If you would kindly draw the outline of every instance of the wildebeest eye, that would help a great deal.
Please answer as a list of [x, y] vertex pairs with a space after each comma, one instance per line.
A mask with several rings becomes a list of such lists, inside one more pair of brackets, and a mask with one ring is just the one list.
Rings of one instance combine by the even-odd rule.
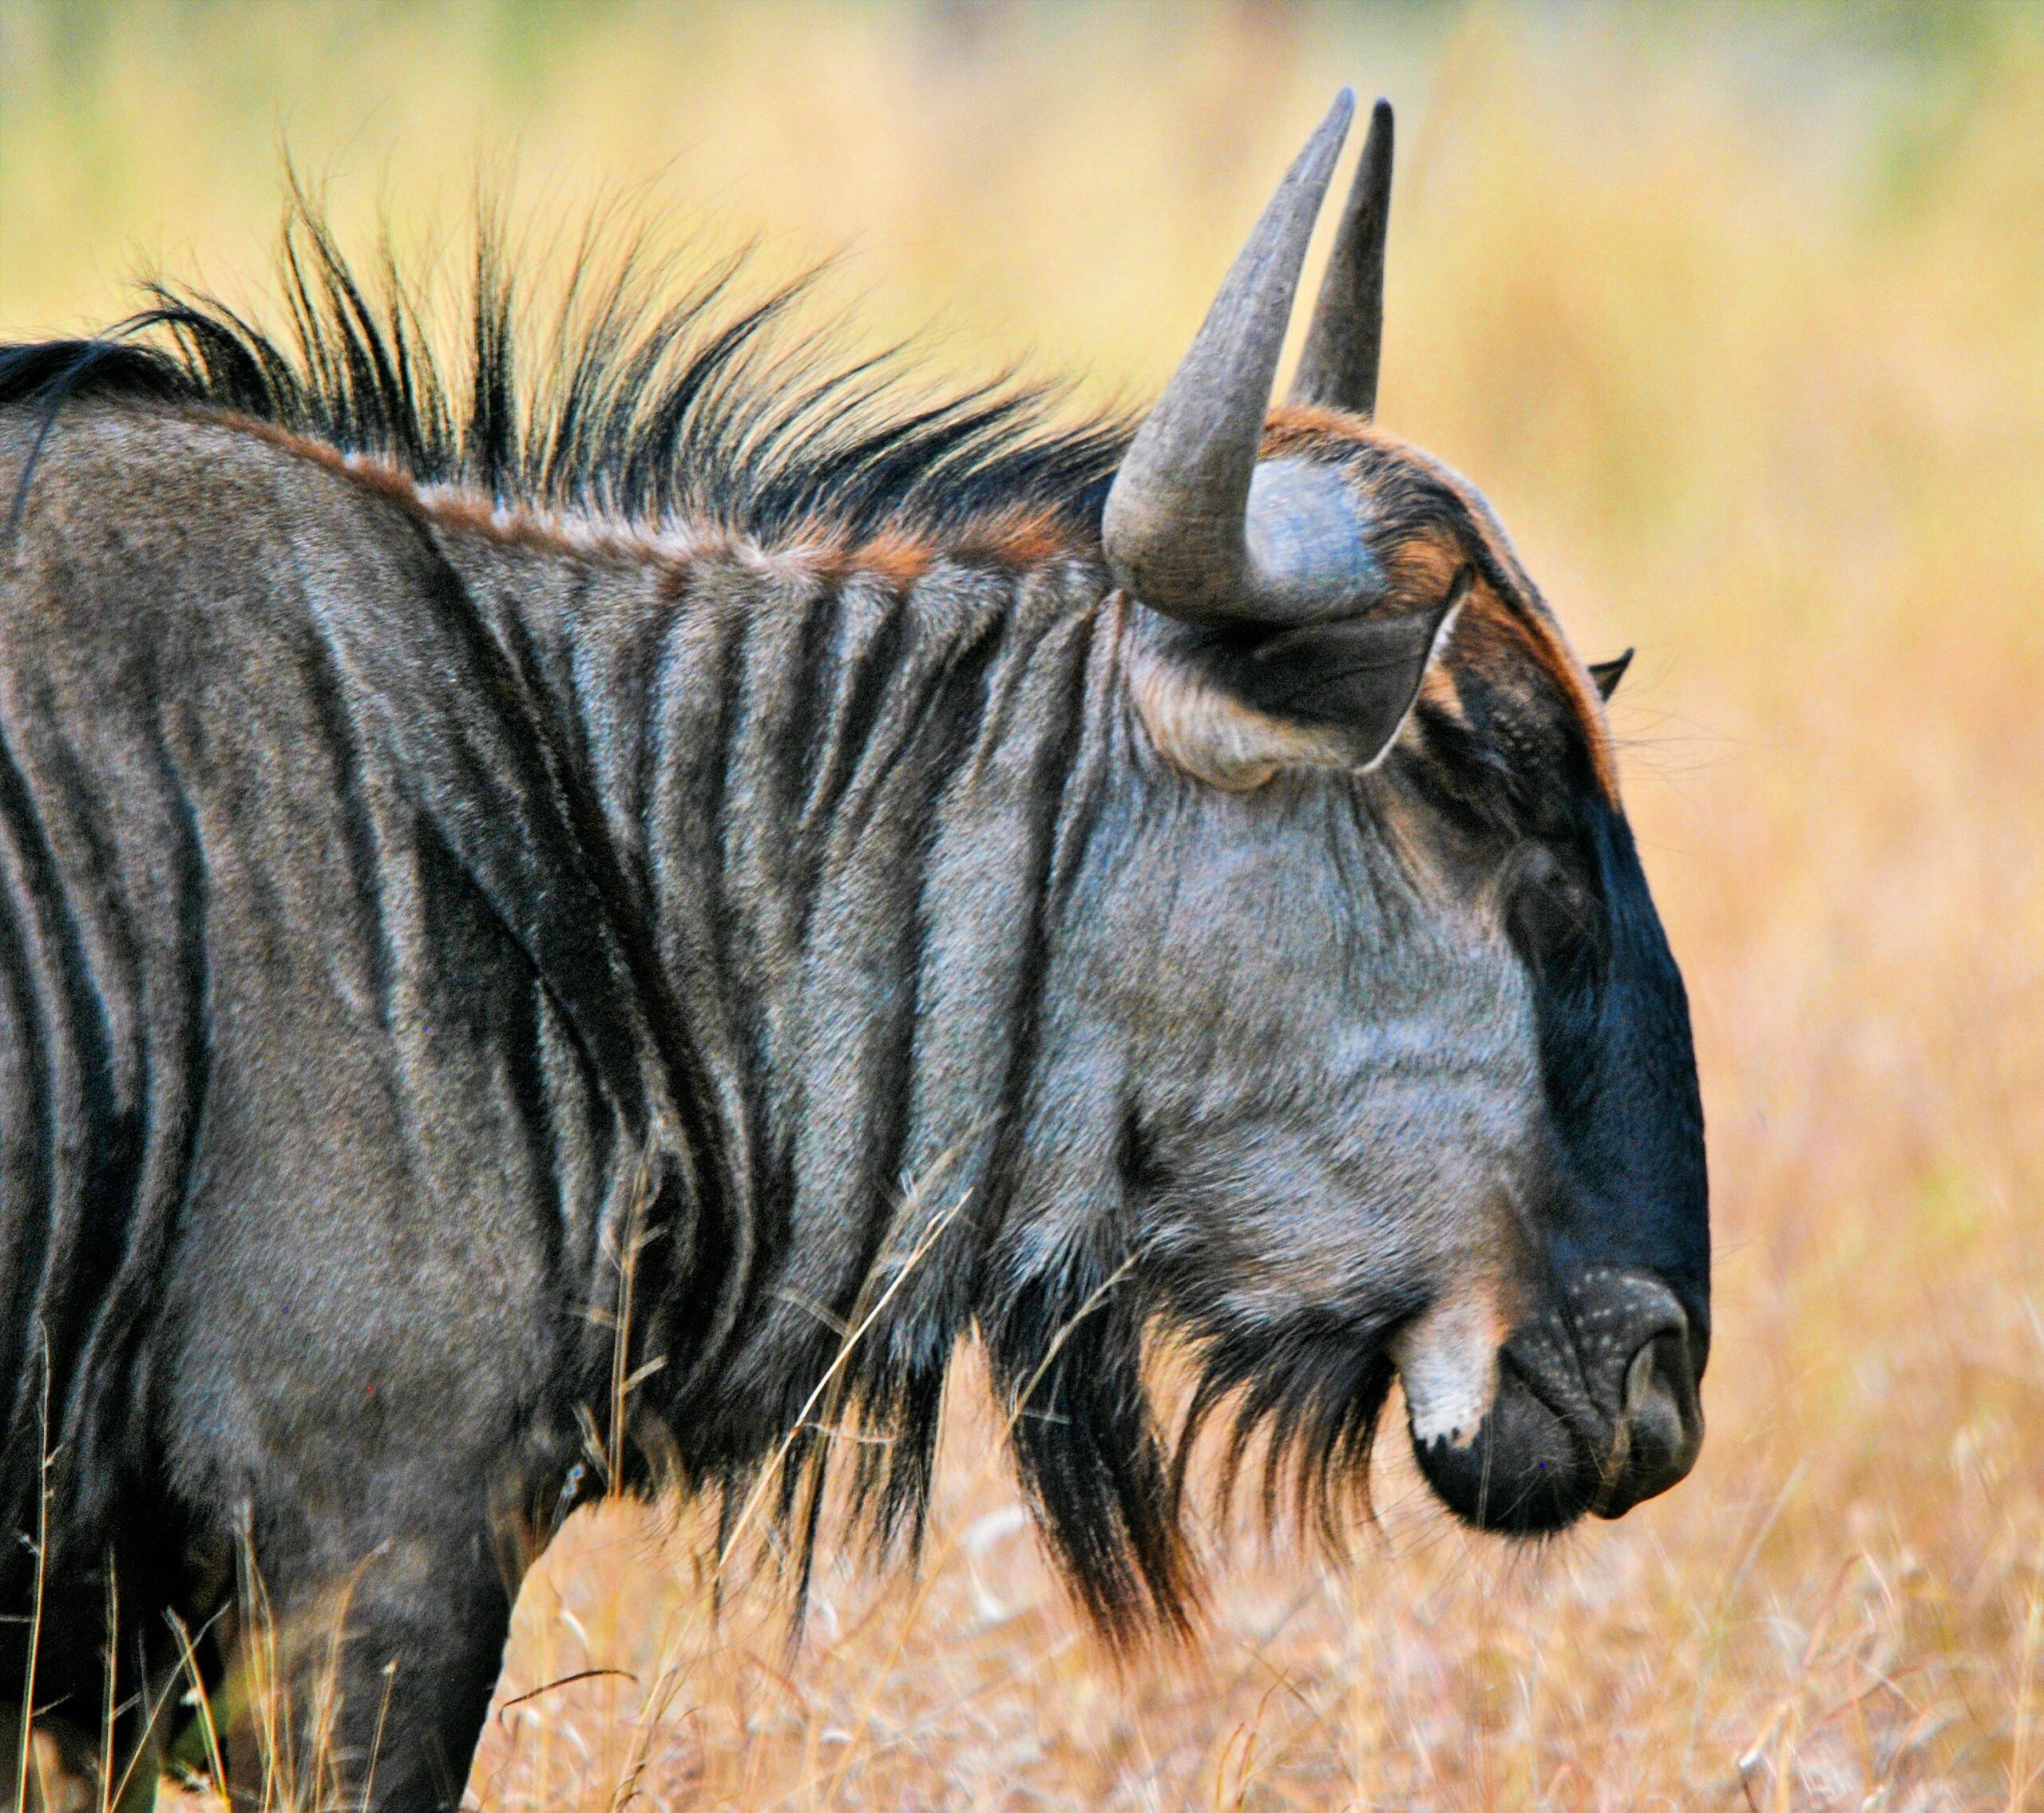
[[1530, 845], [1515, 859], [1507, 883], [1507, 925], [1515, 945], [1540, 980], [1593, 984], [1602, 970], [1603, 944], [1601, 905], [1590, 890], [1571, 876], [1553, 854], [1538, 845]]

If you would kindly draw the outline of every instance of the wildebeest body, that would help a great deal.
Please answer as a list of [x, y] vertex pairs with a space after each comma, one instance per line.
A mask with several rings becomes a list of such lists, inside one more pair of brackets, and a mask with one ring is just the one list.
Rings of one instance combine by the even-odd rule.
[[[105, 1684], [109, 1589], [125, 1743], [140, 1743], [185, 1625], [215, 1664], [248, 1649], [252, 1607], [281, 1632], [287, 1691], [344, 1629], [335, 1723], [280, 1761], [303, 1795], [424, 1807], [459, 1792], [523, 1561], [574, 1500], [605, 1482], [763, 1490], [804, 1567], [836, 1433], [851, 1423], [854, 1505], [882, 1536], [918, 1534], [949, 1359], [980, 1337], [1023, 1480], [1067, 1579], [1109, 1634], [1190, 1621], [1198, 1578], [1179, 1530], [1182, 1467], [1202, 1425], [1228, 1420], [1227, 1473], [1253, 1435], [1324, 1518], [1360, 1480], [1394, 1377], [1427, 1477], [1472, 1522], [1535, 1532], [1664, 1490], [1694, 1460], [1708, 1324], [1707, 1189], [1686, 1001], [1625, 825], [1599, 695], [1480, 497], [1371, 424], [1377, 309], [1333, 284], [1296, 407], [1263, 410], [1305, 239], [1347, 121], [1345, 100], [1293, 166], [1174, 383], [1142, 429], [1045, 429], [1028, 402], [981, 392], [892, 413], [842, 374], [775, 394], [746, 350], [779, 303], [692, 342], [703, 298], [632, 330], [628, 272], [542, 407], [511, 383], [509, 297], [484, 261], [467, 393], [457, 402], [398, 299], [378, 319], [315, 225], [290, 278], [300, 345], [289, 354], [216, 305], [165, 303], [169, 349], [115, 339], [0, 350], [0, 1143], [13, 1400], [0, 1490], [26, 1544], [0, 1579], [10, 1616], [44, 1607], [35, 1704], [89, 1727]], [[1380, 112], [1341, 244], [1365, 275], [1388, 198], [1388, 113]], [[1145, 1389], [1144, 1352], [1163, 1330], [1194, 1363], [1189, 1411], [1168, 1439]], [[260, 1790], [248, 1732], [230, 1743], [238, 1795]]]

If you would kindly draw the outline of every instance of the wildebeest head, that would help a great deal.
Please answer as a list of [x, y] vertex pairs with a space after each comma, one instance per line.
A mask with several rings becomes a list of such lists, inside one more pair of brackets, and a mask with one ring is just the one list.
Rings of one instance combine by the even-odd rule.
[[[1533, 1534], [1625, 1510], [1687, 1473], [1702, 1436], [1697, 1389], [1708, 1346], [1708, 1239], [1702, 1126], [1686, 1000], [1622, 813], [1602, 706], [1622, 663], [1580, 663], [1481, 499], [1444, 467], [1373, 427], [1391, 145], [1389, 109], [1380, 103], [1289, 404], [1266, 415], [1299, 268], [1353, 105], [1345, 93], [1270, 202], [1183, 364], [1131, 445], [1105, 508], [1104, 552], [1128, 607], [1132, 701], [1164, 782], [1100, 910], [1099, 955], [1084, 992], [1129, 1059], [1126, 1140], [1131, 1228], [1154, 1310], [1189, 1340], [1198, 1360], [1190, 1427], [1234, 1406], [1235, 1457], [1258, 1430], [1319, 1498], [1357, 1476], [1394, 1373], [1402, 1382], [1417, 1458], [1440, 1497], [1481, 1527]], [[1039, 1468], [1038, 1489], [1083, 1574], [1087, 1522]]]

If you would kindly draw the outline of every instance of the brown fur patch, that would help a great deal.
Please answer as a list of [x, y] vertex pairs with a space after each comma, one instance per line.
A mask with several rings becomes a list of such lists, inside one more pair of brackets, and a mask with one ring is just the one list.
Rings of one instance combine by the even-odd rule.
[[1452, 661], [1444, 650], [1444, 658], [1431, 664], [1422, 677], [1419, 699], [1434, 711], [1445, 714], [1457, 723], [1466, 724], [1467, 719], [1460, 691], [1455, 679]]
[[1072, 552], [1072, 538], [1068, 528], [1046, 510], [1004, 511], [965, 526], [945, 552], [961, 561], [991, 563], [1012, 570], [1024, 570], [1045, 564]]
[[1471, 598], [1479, 616], [1508, 627], [1515, 633], [1514, 639], [1559, 695], [1586, 746], [1598, 784], [1611, 805], [1619, 804], [1618, 776], [1604, 704], [1586, 667], [1575, 652], [1544, 604], [1501, 596], [1489, 585], [1480, 585]]
[[[1490, 566], [1512, 580], [1512, 591], [1505, 594], [1487, 583], [1476, 587], [1466, 608], [1477, 618], [1508, 622], [1518, 630], [1519, 645], [1555, 688], [1584, 739], [1600, 787], [1613, 806], [1619, 802], [1618, 770], [1604, 704], [1584, 663], [1570, 645], [1557, 619], [1521, 565], [1484, 499], [1452, 470], [1386, 436], [1371, 436], [1380, 444], [1424, 461], [1432, 477], [1461, 502]], [[1434, 560], [1460, 555], [1459, 551], [1436, 550]]]
[[937, 558], [937, 552], [926, 540], [900, 531], [887, 531], [851, 549], [845, 558], [849, 569], [868, 573], [896, 588], [906, 589], [925, 575]]
[[[329, 443], [232, 412], [208, 410], [195, 412], [224, 427], [253, 437], [423, 517], [442, 528], [540, 552], [641, 562], [691, 558], [731, 548], [732, 538], [717, 531], [667, 530], [597, 518], [556, 515], [526, 507], [501, 508], [479, 494], [445, 486], [422, 486], [400, 465], [375, 457], [343, 453]], [[1024, 571], [1075, 552], [1071, 529], [1047, 510], [1018, 509], [995, 513], [941, 540], [891, 530], [850, 547], [838, 540], [791, 540], [776, 549], [755, 551], [809, 568], [828, 579], [866, 572], [899, 588], [913, 586], [942, 559]]]
[[190, 412], [199, 419], [252, 437], [335, 474], [347, 477], [375, 493], [395, 501], [417, 505], [419, 489], [410, 475], [394, 465], [366, 455], [344, 453], [331, 444], [299, 434], [271, 423], [227, 410], [198, 409]]
[[199, 418], [256, 439], [361, 487], [446, 532], [477, 536], [503, 545], [544, 553], [640, 563], [694, 557], [727, 544], [723, 536], [675, 536], [594, 520], [558, 517], [525, 508], [501, 508], [475, 493], [422, 485], [404, 468], [378, 457], [342, 452], [329, 443], [232, 412], [200, 410]]
[[1274, 407], [1267, 418], [1262, 448], [1263, 457], [1271, 457], [1306, 450], [1331, 440], [1366, 441], [1376, 437], [1368, 418], [1322, 406], [1288, 403]]

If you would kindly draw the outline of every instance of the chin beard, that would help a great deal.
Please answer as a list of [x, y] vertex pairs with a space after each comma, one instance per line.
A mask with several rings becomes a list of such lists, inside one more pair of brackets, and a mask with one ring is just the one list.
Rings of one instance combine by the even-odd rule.
[[1276, 1326], [1258, 1322], [1207, 1336], [1196, 1342], [1197, 1379], [1174, 1445], [1172, 1486], [1174, 1515], [1182, 1503], [1194, 1444], [1210, 1427], [1226, 1429], [1215, 1483], [1218, 1514], [1225, 1520], [1247, 1475], [1256, 1486], [1256, 1510], [1266, 1530], [1289, 1519], [1337, 1558], [1345, 1555], [1345, 1535], [1357, 1518], [1370, 1515], [1370, 1468], [1375, 1440], [1396, 1371], [1387, 1350], [1389, 1339], [1408, 1312], [1393, 1312], [1363, 1320], [1321, 1310], [1301, 1310]]
[[[1202, 1572], [1185, 1531], [1190, 1455], [1206, 1431], [1224, 1429], [1217, 1490], [1224, 1518], [1247, 1472], [1255, 1477], [1258, 1506], [1268, 1527], [1290, 1516], [1338, 1555], [1355, 1514], [1368, 1513], [1370, 1454], [1396, 1373], [1386, 1343], [1418, 1305], [1403, 1303], [1365, 1317], [1305, 1308], [1278, 1320], [1199, 1321], [1154, 1310], [1129, 1273], [1075, 1261], [1013, 1288], [981, 1320], [995, 1390], [1008, 1415], [1018, 1473], [1051, 1550], [1079, 1602], [1110, 1642], [1123, 1648], [1151, 1634], [1189, 1635], [1204, 1603]], [[1175, 1436], [1162, 1427], [1145, 1376], [1153, 1328], [1167, 1331], [1190, 1356], [1194, 1382]]]

